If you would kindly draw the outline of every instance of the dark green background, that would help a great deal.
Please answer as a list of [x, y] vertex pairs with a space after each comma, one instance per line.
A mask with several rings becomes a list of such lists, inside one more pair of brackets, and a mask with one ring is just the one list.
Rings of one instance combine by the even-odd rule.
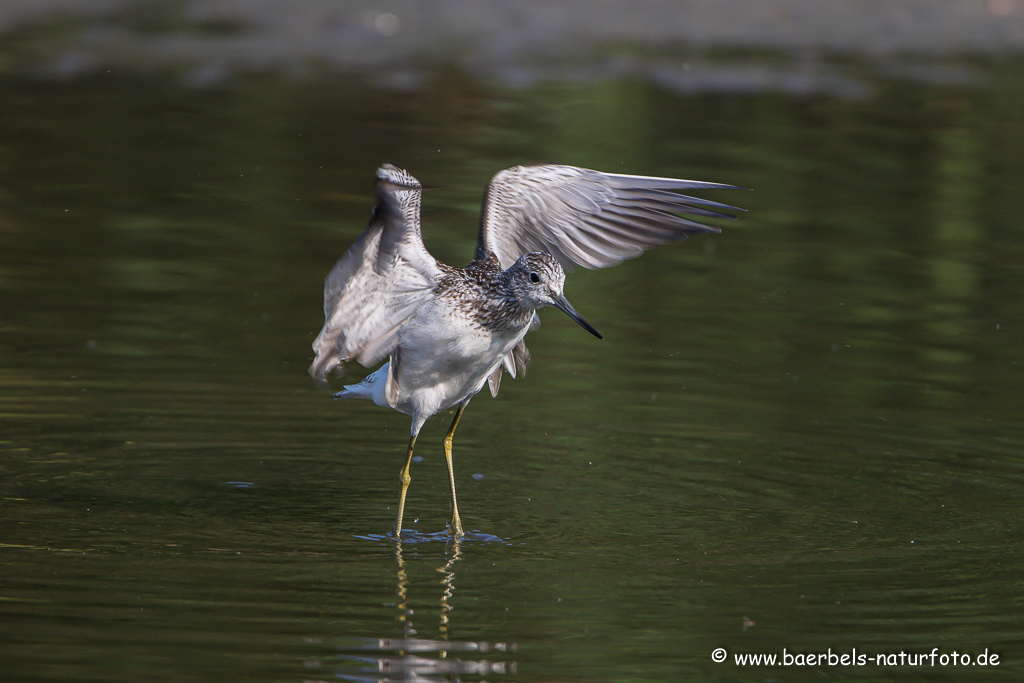
[[[354, 74], [320, 73], [297, 81], [277, 74], [238, 76], [206, 88], [186, 85], [172, 73], [99, 72], [63, 81], [6, 74], [0, 80], [0, 658], [10, 681], [322, 680], [375, 675], [378, 656], [398, 667], [410, 646], [375, 641], [406, 636], [454, 643], [444, 658], [432, 642], [419, 657], [507, 664], [461, 669], [461, 680], [583, 681], [1016, 680], [1024, 670], [1022, 460], [1024, 77], [1019, 60], [971, 63], [971, 80], [945, 83], [894, 75], [855, 61], [842, 64], [860, 86], [831, 93], [681, 91], [631, 76], [506, 85], [437, 65], [418, 87], [394, 88]], [[607, 340], [599, 343], [555, 311], [529, 339], [534, 360], [526, 379], [505, 379], [499, 399], [478, 396], [459, 425], [454, 457], [464, 524], [495, 541], [405, 543], [399, 556], [389, 540], [409, 418], [362, 402], [334, 403], [305, 374], [322, 317], [322, 278], [370, 216], [373, 170], [384, 160], [406, 167], [424, 183], [425, 242], [437, 257], [460, 266], [472, 257], [480, 195], [491, 174], [509, 165], [540, 160], [732, 183], [754, 190], [707, 195], [750, 210], [717, 236], [687, 240], [608, 271], [570, 273], [565, 293]], [[716, 647], [743, 652], [997, 652], [998, 668], [744, 668], [710, 661]], [[441, 438], [449, 417], [441, 415], [424, 428], [406, 522], [426, 535], [443, 529], [448, 511]]]

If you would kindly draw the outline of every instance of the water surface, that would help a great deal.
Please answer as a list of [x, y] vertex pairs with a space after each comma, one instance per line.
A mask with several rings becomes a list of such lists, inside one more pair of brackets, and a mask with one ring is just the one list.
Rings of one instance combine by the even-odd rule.
[[[979, 79], [954, 86], [869, 74], [857, 89], [815, 94], [700, 94], [627, 77], [507, 87], [439, 70], [427, 86], [397, 89], [338, 74], [302, 82], [258, 75], [203, 89], [166, 77], [105, 73], [62, 83], [0, 77], [0, 491], [2, 510], [0, 655], [10, 681], [297, 680], [610, 680], [1016, 680], [1022, 674], [1022, 340], [1024, 126], [1019, 63], [978, 65]], [[305, 374], [321, 318], [322, 278], [369, 218], [374, 168], [385, 160], [407, 167], [427, 185], [424, 219], [427, 247], [450, 264], [470, 260], [482, 187], [503, 166], [539, 160], [734, 183], [754, 190], [712, 195], [750, 210], [718, 236], [688, 240], [608, 271], [570, 273], [566, 295], [607, 340], [601, 343], [552, 310], [530, 340], [534, 361], [525, 379], [505, 379], [497, 401], [483, 393], [470, 406], [455, 437], [456, 468], [464, 525], [477, 536], [456, 545], [436, 539], [449, 515], [441, 441], [449, 416], [432, 419], [420, 438], [406, 520], [417, 535], [399, 546], [389, 539], [409, 419], [366, 403], [331, 401]], [[732, 653], [833, 652], [998, 652], [999, 667], [746, 667], [711, 661], [719, 646]]]

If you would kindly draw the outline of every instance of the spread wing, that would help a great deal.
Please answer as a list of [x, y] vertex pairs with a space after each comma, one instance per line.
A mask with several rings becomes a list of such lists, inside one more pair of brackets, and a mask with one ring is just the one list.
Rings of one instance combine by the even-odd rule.
[[421, 185], [413, 176], [389, 163], [377, 170], [377, 191], [379, 200], [368, 227], [339, 260], [326, 278], [324, 292], [325, 325], [312, 345], [316, 356], [308, 372], [321, 384], [333, 369], [344, 370], [344, 364], [354, 358], [364, 365], [372, 366], [388, 355], [396, 347], [399, 330], [420, 304], [428, 298], [440, 272], [437, 262], [423, 246], [420, 229]]
[[577, 265], [592, 269], [611, 266], [637, 256], [649, 247], [679, 240], [691, 234], [721, 231], [717, 228], [703, 224], [687, 216], [706, 218], [735, 218], [713, 209], [742, 210], [725, 204], [676, 193], [688, 189], [739, 189], [731, 185], [698, 181], [605, 173], [570, 166], [544, 164], [509, 168], [496, 174], [487, 188], [478, 241], [478, 259], [490, 251], [497, 256], [503, 268], [509, 268], [522, 254], [546, 250], [568, 270]]

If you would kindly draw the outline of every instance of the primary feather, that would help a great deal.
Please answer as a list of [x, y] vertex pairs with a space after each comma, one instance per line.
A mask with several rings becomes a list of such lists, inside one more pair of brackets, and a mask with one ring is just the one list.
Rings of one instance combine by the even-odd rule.
[[509, 267], [520, 255], [533, 251], [547, 251], [568, 270], [577, 265], [592, 269], [611, 266], [639, 255], [647, 248], [685, 238], [689, 234], [721, 231], [679, 214], [730, 219], [735, 217], [707, 208], [739, 210], [732, 206], [676, 193], [688, 189], [733, 189], [737, 186], [697, 181], [606, 173], [571, 166], [546, 164], [515, 167], [501, 171], [493, 177], [486, 192], [478, 242], [478, 257], [488, 251], [495, 253], [503, 267]]

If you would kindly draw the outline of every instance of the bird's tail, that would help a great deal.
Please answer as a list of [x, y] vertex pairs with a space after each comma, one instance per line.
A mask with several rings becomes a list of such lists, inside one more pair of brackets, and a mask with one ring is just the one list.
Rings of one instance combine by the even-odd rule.
[[373, 400], [373, 394], [372, 387], [368, 387], [363, 383], [353, 385], [348, 385], [344, 386], [342, 391], [332, 394], [332, 397], [337, 400], [344, 399], [360, 399]]
[[357, 384], [344, 386], [342, 391], [333, 394], [334, 399], [361, 399], [370, 400], [383, 407], [389, 407], [384, 390], [386, 386], [390, 363], [390, 361]]

